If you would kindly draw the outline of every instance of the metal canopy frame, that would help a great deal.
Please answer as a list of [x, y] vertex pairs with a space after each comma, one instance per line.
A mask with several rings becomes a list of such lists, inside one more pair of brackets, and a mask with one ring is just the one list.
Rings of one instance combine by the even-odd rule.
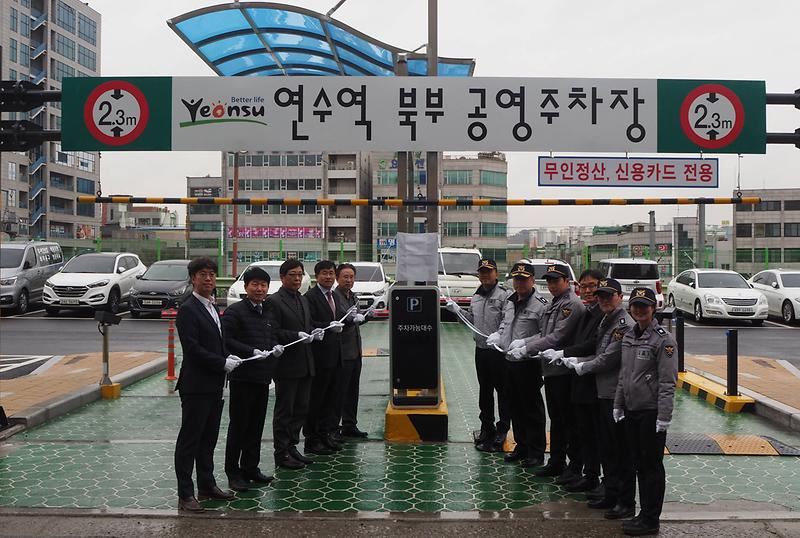
[[[410, 77], [427, 75], [427, 56], [384, 43], [324, 14], [300, 7], [270, 2], [233, 2], [198, 9], [168, 20], [167, 25], [219, 76], [274, 76], [279, 75], [360, 76], [396, 76], [399, 55], [407, 57]], [[438, 57], [438, 76], [473, 76], [475, 65], [475, 59]]]

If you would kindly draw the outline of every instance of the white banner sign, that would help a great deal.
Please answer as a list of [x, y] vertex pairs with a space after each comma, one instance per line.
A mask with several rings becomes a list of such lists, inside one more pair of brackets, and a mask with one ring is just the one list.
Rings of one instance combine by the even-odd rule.
[[624, 187], [695, 188], [717, 188], [719, 184], [719, 173], [718, 158], [626, 158], [590, 157], [540, 157], [538, 167], [538, 186]]

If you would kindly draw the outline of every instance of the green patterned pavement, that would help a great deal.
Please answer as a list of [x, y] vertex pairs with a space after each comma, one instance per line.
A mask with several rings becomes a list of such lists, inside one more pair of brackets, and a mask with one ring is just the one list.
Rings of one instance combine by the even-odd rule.
[[[463, 327], [452, 323], [443, 326], [442, 365], [450, 415], [448, 444], [387, 444], [382, 441], [384, 413], [387, 400], [388, 357], [365, 358], [359, 426], [370, 433], [369, 441], [348, 443], [340, 454], [318, 458], [310, 468], [302, 471], [278, 470], [273, 486], [244, 493], [233, 503], [206, 503], [211, 506], [242, 510], [335, 511], [436, 511], [515, 510], [546, 502], [583, 498], [578, 495], [567, 495], [550, 480], [534, 478], [531, 472], [503, 463], [500, 455], [478, 453], [471, 444], [471, 431], [477, 427], [477, 382], [474, 375], [472, 343]], [[175, 480], [172, 468], [174, 441], [180, 420], [179, 401], [161, 374], [127, 388], [119, 400], [97, 402], [17, 436], [0, 447], [0, 506], [169, 509], [175, 508]], [[800, 465], [795, 457], [712, 456], [668, 456], [665, 460], [668, 477], [667, 501], [704, 504], [724, 500], [747, 500], [778, 504], [795, 510], [800, 509]], [[753, 415], [729, 415], [685, 393], [678, 392], [673, 432], [767, 434], [791, 445], [800, 446], [800, 438]], [[386, 348], [387, 323], [370, 323], [364, 327], [364, 347]], [[226, 419], [225, 415], [215, 458], [220, 485], [226, 484], [221, 470]], [[263, 471], [272, 472], [270, 427], [265, 428]]]

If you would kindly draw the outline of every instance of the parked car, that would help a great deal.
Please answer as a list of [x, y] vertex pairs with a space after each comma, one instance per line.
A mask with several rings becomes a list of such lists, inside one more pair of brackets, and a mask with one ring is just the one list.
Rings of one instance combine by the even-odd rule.
[[23, 314], [28, 311], [31, 303], [41, 301], [45, 281], [60, 270], [63, 265], [63, 256], [61, 248], [57, 243], [28, 241], [23, 243], [5, 243], [0, 246], [0, 308], [14, 309], [18, 313]]
[[83, 308], [104, 309], [114, 313], [118, 313], [121, 303], [128, 301], [130, 291], [138, 276], [143, 274], [147, 268], [135, 254], [109, 252], [111, 253], [88, 253], [77, 256], [68, 261], [61, 270], [45, 282], [43, 298], [47, 315], [56, 315], [61, 308]]
[[620, 282], [624, 296], [623, 303], [627, 309], [628, 299], [631, 291], [636, 287], [647, 287], [655, 291], [658, 311], [664, 308], [664, 299], [658, 266], [655, 261], [638, 258], [615, 258], [600, 260], [599, 265], [599, 270], [606, 278], [613, 278]]
[[176, 309], [191, 296], [193, 289], [188, 273], [188, 265], [191, 260], [175, 259], [155, 262], [138, 279], [130, 290], [129, 309], [132, 317], [136, 318], [143, 314], [159, 314], [166, 309]]
[[[273, 294], [280, 288], [281, 284], [279, 269], [284, 261], [258, 261], [252, 263], [245, 268], [245, 272], [249, 267], [259, 267], [266, 271], [270, 277], [270, 283], [267, 295]], [[244, 271], [242, 272], [228, 290], [227, 299], [227, 307], [238, 302], [246, 297], [244, 281], [242, 279], [242, 275]], [[305, 269], [299, 293], [304, 293], [309, 289], [311, 280], [306, 269]]]
[[668, 291], [668, 303], [680, 310], [694, 315], [696, 321], [701, 322], [708, 318], [751, 320], [754, 326], [760, 326], [767, 317], [769, 308], [766, 296], [758, 290], [751, 288], [747, 281], [739, 274], [733, 271], [714, 269], [691, 269], [681, 273], [670, 283]]
[[[553, 258], [537, 258], [533, 259], [522, 259], [514, 263], [527, 263], [533, 266], [534, 270], [534, 277], [536, 292], [549, 301], [552, 301], [552, 295], [549, 290], [543, 276], [547, 271], [547, 266], [555, 264], [559, 264], [566, 265], [569, 269], [570, 275], [570, 279], [573, 284], [575, 292], [579, 292], [576, 276], [571, 265], [564, 261]], [[512, 289], [512, 279], [509, 274], [506, 274], [506, 284], [509, 289]]]
[[477, 274], [477, 270], [481, 257], [480, 251], [476, 249], [464, 248], [439, 248], [438, 273], [437, 284], [442, 294], [440, 298], [440, 306], [444, 307], [447, 298], [452, 298], [459, 306], [469, 307], [472, 296], [480, 284]]
[[769, 307], [769, 314], [781, 317], [785, 323], [797, 322], [800, 318], [800, 271], [796, 270], [773, 269], [763, 271], [753, 276], [749, 281], [752, 287], [766, 295]]
[[390, 282], [385, 273], [382, 264], [377, 262], [351, 262], [356, 269], [356, 276], [352, 291], [358, 296], [359, 309], [363, 312], [375, 305], [374, 313], [374, 317], [388, 317], [387, 300]]

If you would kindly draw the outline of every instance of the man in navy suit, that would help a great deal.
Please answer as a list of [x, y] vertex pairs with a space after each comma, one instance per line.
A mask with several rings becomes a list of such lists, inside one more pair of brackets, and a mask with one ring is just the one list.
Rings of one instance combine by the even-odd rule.
[[[213, 473], [213, 453], [217, 441], [223, 404], [222, 396], [226, 373], [230, 372], [240, 364], [240, 359], [227, 353], [218, 311], [212, 298], [216, 284], [217, 264], [206, 256], [191, 261], [187, 267], [194, 290], [192, 296], [184, 302], [178, 312], [176, 323], [183, 352], [180, 374], [176, 387], [181, 399], [181, 425], [175, 448], [174, 463], [178, 486], [179, 510], [194, 512], [204, 512], [198, 500], [212, 499], [229, 501], [236, 497], [229, 491], [223, 491], [217, 486]], [[195, 499], [192, 477], [193, 467], [197, 468], [198, 495]]]

